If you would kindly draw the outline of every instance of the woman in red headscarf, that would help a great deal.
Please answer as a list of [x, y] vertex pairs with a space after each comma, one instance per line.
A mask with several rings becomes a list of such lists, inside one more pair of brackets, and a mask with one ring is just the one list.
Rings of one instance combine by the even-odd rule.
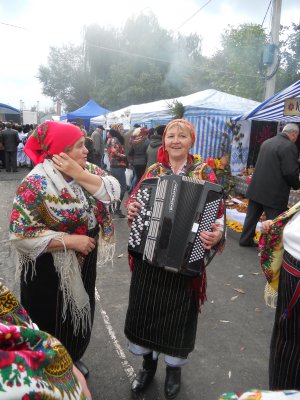
[[18, 259], [17, 271], [21, 277], [21, 301], [32, 319], [41, 329], [50, 333], [62, 342], [79, 368], [87, 375], [88, 371], [80, 360], [86, 349], [90, 339], [95, 307], [95, 294], [96, 264], [112, 258], [114, 247], [113, 239], [114, 231], [111, 218], [107, 209], [107, 205], [119, 199], [120, 189], [118, 181], [93, 164], [87, 162], [87, 150], [84, 143], [85, 139], [82, 131], [74, 125], [50, 121], [40, 125], [29, 138], [25, 146], [25, 152], [31, 159], [35, 166], [18, 187], [12, 209], [10, 223], [10, 237], [17, 251]]
[[[129, 261], [132, 271], [132, 275], [129, 298], [129, 302], [125, 325], [125, 333], [129, 341], [129, 350], [136, 355], [143, 355], [143, 367], [138, 373], [131, 386], [131, 390], [136, 393], [143, 391], [153, 379], [156, 371], [158, 353], [164, 353], [166, 366], [165, 394], [167, 398], [175, 398], [180, 389], [181, 377], [181, 367], [186, 363], [188, 355], [194, 348], [197, 326], [198, 312], [201, 304], [206, 298], [206, 280], [205, 271], [200, 278], [194, 278], [153, 266], [142, 260], [130, 257]], [[188, 176], [216, 183], [216, 178], [211, 167], [204, 163], [198, 162], [189, 152], [195, 141], [194, 125], [182, 119], [172, 121], [167, 125], [163, 134], [162, 146], [158, 153], [158, 163], [154, 164], [147, 169], [141, 180], [146, 178], [157, 177], [168, 174], [175, 174]], [[221, 241], [223, 234], [223, 226], [222, 211], [218, 214], [219, 218], [213, 226], [211, 232], [201, 232], [200, 237], [206, 250], [210, 249]], [[141, 206], [135, 199], [136, 188], [128, 201], [128, 219], [130, 223], [139, 213]]]

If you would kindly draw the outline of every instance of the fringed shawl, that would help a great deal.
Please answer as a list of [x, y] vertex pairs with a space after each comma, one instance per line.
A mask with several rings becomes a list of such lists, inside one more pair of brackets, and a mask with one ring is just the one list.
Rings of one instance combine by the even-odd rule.
[[[59, 240], [64, 244], [63, 237], [64, 233], [86, 235], [89, 229], [94, 228], [98, 223], [100, 228], [100, 237], [98, 249], [98, 263], [103, 263], [112, 259], [114, 251], [114, 229], [111, 218], [105, 204], [95, 199], [92, 195], [82, 188], [75, 182], [67, 182], [48, 158], [42, 163], [38, 164], [19, 185], [13, 205], [10, 222], [10, 238], [17, 251], [18, 260], [17, 275], [24, 269], [25, 273], [25, 279], [33, 279], [27, 273], [29, 266], [33, 266], [32, 270], [34, 275], [36, 258], [43, 253], [52, 239]], [[67, 308], [70, 308], [74, 327], [74, 333], [76, 334], [81, 324], [84, 332], [90, 324], [91, 319], [89, 299], [82, 282], [80, 270], [83, 261], [83, 257], [74, 251], [65, 249], [52, 252], [55, 267], [59, 276], [60, 288], [63, 293], [63, 317], [65, 319]], [[89, 172], [100, 175], [112, 202], [117, 201], [117, 181], [95, 165], [87, 163], [87, 168]]]
[[275, 308], [276, 306], [280, 270], [282, 263], [284, 250], [282, 238], [284, 227], [294, 214], [300, 210], [300, 201], [287, 211], [281, 214], [273, 220], [270, 230], [268, 234], [262, 234], [259, 241], [261, 267], [266, 277], [267, 282], [265, 289], [265, 301], [268, 306]]

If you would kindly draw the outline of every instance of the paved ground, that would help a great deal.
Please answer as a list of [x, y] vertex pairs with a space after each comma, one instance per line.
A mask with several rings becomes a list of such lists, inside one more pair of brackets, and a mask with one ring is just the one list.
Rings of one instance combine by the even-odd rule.
[[[268, 349], [274, 315], [274, 311], [265, 306], [263, 298], [264, 278], [261, 274], [256, 250], [252, 248], [240, 248], [237, 241], [238, 235], [229, 231], [226, 247], [222, 255], [216, 257], [208, 268], [208, 300], [199, 316], [199, 320], [196, 347], [183, 371], [181, 391], [177, 400], [216, 400], [221, 393], [233, 390], [242, 391], [251, 388], [268, 388]], [[98, 270], [97, 285], [98, 299], [92, 339], [84, 358], [90, 369], [89, 385], [94, 400], [124, 400], [132, 398], [130, 391], [130, 381], [140, 366], [141, 360], [129, 354], [126, 349], [126, 339], [123, 333], [124, 322], [128, 299], [128, 291], [130, 280], [130, 273], [128, 268], [126, 252], [128, 229], [126, 220], [115, 220], [116, 227], [117, 247], [113, 265], [109, 264]], [[11, 205], [18, 182], [27, 172], [21, 171], [15, 174], [8, 174], [1, 169], [0, 174], [0, 278], [18, 295], [18, 285], [14, 280], [14, 258], [8, 242], [8, 222]], [[164, 399], [163, 388], [165, 372], [162, 356], [154, 382], [145, 394], [138, 399], [153, 400]]]

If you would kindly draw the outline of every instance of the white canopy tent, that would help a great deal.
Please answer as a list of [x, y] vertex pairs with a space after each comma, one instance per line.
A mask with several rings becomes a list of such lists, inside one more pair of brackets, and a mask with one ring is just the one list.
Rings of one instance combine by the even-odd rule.
[[96, 117], [91, 119], [91, 124], [105, 124], [107, 127], [113, 123], [123, 123], [124, 127], [128, 129], [136, 123], [154, 127], [160, 124], [165, 124], [174, 118], [169, 107], [176, 101], [182, 103], [185, 108], [184, 118], [194, 124], [196, 133], [196, 142], [193, 151], [201, 155], [203, 159], [220, 156], [221, 146], [223, 138], [223, 133], [226, 132], [231, 136], [231, 132], [225, 125], [231, 118], [249, 110], [260, 103], [251, 100], [210, 89], [209, 89], [184, 96], [137, 105], [132, 105], [102, 116]]
[[177, 101], [182, 103], [185, 108], [185, 113], [195, 116], [202, 109], [206, 109], [229, 111], [231, 115], [238, 115], [258, 105], [259, 103], [244, 98], [221, 92], [212, 89], [208, 89], [185, 96], [162, 100], [155, 101], [148, 103], [128, 106], [104, 115], [97, 116], [91, 119], [91, 124], [106, 124], [107, 127], [113, 123], [122, 123], [128, 128], [136, 123], [152, 126], [158, 125], [162, 121], [167, 122], [174, 118], [169, 108]]

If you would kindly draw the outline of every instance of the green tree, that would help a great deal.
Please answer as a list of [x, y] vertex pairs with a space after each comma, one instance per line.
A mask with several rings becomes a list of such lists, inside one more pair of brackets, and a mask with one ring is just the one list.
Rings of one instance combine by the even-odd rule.
[[236, 27], [231, 26], [222, 34], [222, 44], [223, 48], [207, 61], [206, 72], [211, 89], [212, 88], [232, 94], [259, 101], [262, 101], [264, 90], [264, 79], [265, 67], [262, 66], [262, 53], [264, 45], [266, 44], [267, 38], [263, 28], [259, 25], [253, 24], [243, 24]]
[[43, 85], [43, 93], [51, 98], [55, 101], [62, 100], [66, 106], [67, 111], [83, 105], [89, 98], [89, 77], [85, 69], [83, 51], [81, 46], [68, 45], [60, 48], [51, 47], [48, 59], [48, 66], [39, 66], [38, 78]]
[[280, 67], [278, 71], [276, 83], [276, 91], [279, 91], [292, 84], [300, 79], [300, 19], [298, 23], [294, 23], [290, 26], [286, 26], [282, 27], [281, 32], [280, 54], [281, 58]]
[[155, 16], [142, 14], [128, 19], [123, 29], [103, 28], [97, 25], [92, 25], [85, 27], [82, 46], [64, 46], [60, 48], [51, 48], [48, 62], [48, 66], [40, 66], [38, 76], [43, 85], [44, 94], [50, 96], [53, 100], [60, 99], [67, 105], [67, 109], [76, 108], [84, 103], [88, 98], [92, 98], [106, 108], [114, 110], [132, 104], [137, 104], [165, 98], [171, 98], [190, 93], [189, 88], [186, 81], [193, 65], [198, 63], [201, 56], [201, 39], [195, 34], [187, 36], [175, 36], [166, 30], [160, 27]]

